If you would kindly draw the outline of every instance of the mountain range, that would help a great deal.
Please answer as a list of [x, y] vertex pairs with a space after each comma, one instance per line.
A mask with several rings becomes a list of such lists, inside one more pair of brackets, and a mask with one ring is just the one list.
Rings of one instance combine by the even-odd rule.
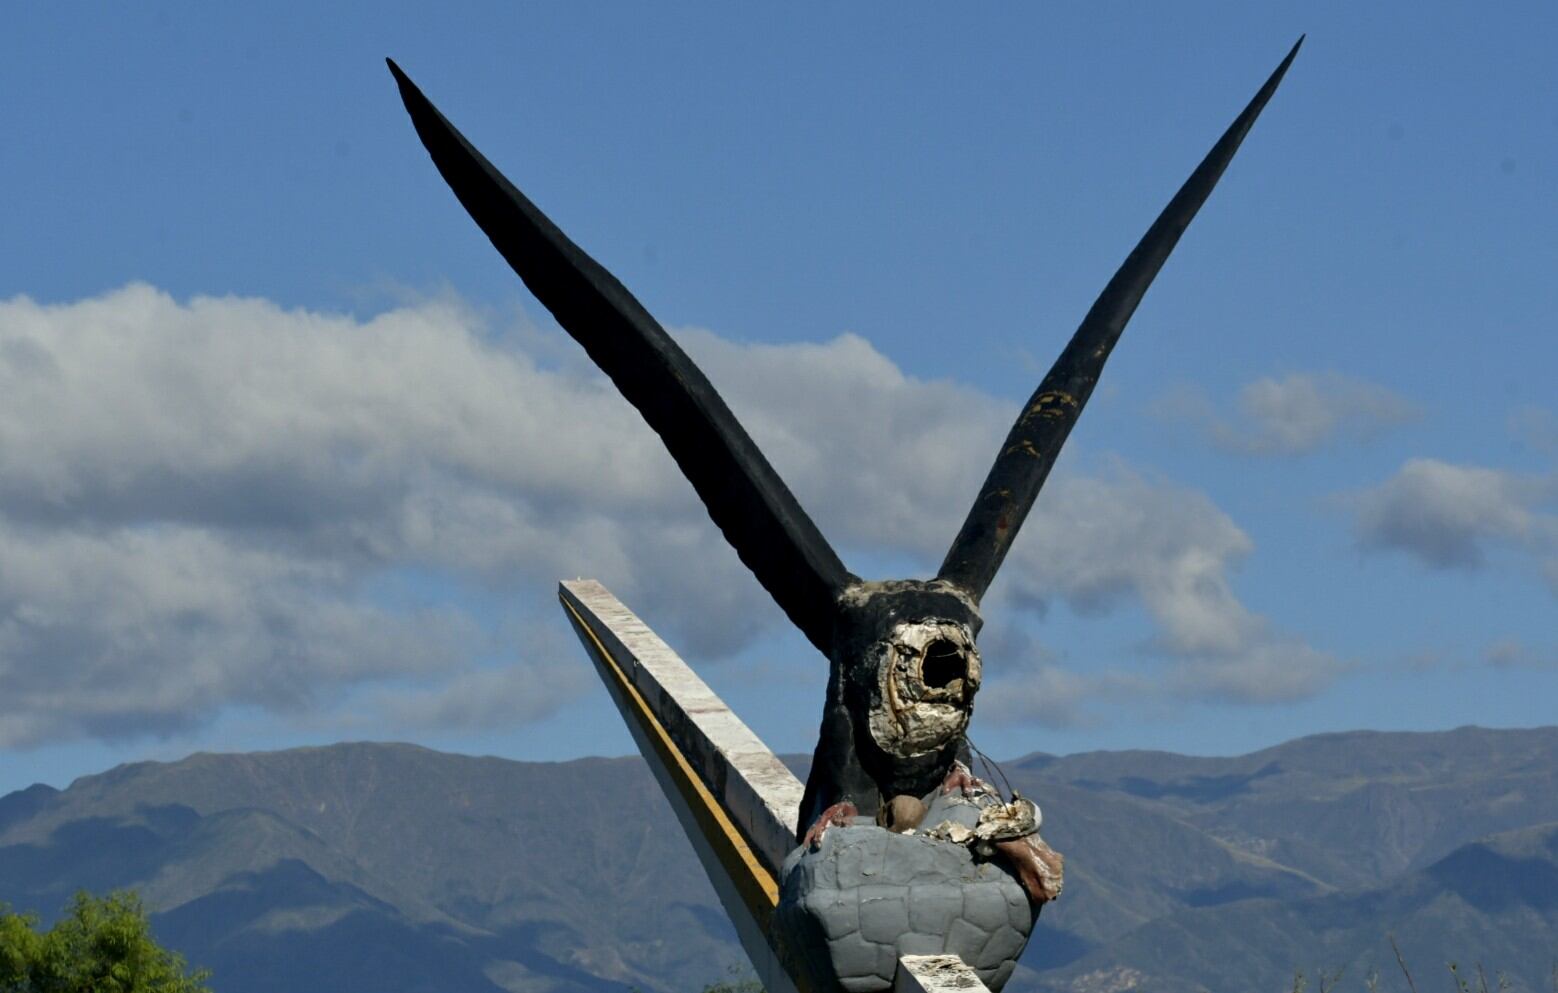
[[[0, 798], [0, 903], [55, 915], [76, 889], [137, 888], [152, 911], [157, 938], [212, 971], [217, 992], [308, 991], [577, 993], [698, 991], [743, 962], [733, 932], [663, 798], [639, 758], [537, 763], [439, 753], [412, 745], [357, 743], [265, 753], [195, 755], [174, 763], [135, 763], [79, 779], [63, 791], [39, 785]], [[1294, 975], [1346, 970], [1343, 989], [1361, 989], [1374, 970], [1381, 990], [1407, 989], [1389, 940], [1393, 937], [1421, 989], [1449, 988], [1448, 960], [1503, 972], [1515, 991], [1550, 993], [1558, 954], [1558, 728], [1491, 730], [1470, 727], [1439, 733], [1345, 733], [1304, 738], [1244, 756], [1211, 759], [1144, 751], [1025, 756], [992, 773], [1044, 807], [1046, 839], [1068, 857], [1066, 895], [1045, 911], [1010, 989], [1063, 993], [1243, 993], [1292, 989]]]

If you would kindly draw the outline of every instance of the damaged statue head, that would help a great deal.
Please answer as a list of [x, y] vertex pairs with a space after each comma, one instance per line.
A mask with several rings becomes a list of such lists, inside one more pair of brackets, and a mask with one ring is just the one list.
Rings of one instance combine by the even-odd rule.
[[[396, 65], [390, 64], [417, 132], [455, 194], [518, 275], [657, 432], [730, 544], [782, 609], [831, 664], [821, 728], [798, 821], [804, 853], [833, 825], [878, 824], [894, 832], [953, 841], [1005, 862], [1034, 908], [1059, 892], [1059, 859], [1037, 839], [1038, 810], [1026, 801], [996, 797], [968, 772], [966, 733], [984, 668], [975, 642], [981, 625], [979, 606], [1098, 380], [1105, 362], [1151, 282], [1212, 190], [1298, 51], [1297, 44], [1182, 186], [1113, 276], [1014, 423], [934, 579], [867, 581], [849, 572], [701, 371], [621, 283], [572, 242], [447, 122]], [[973, 813], [942, 810], [948, 797], [972, 797]]]

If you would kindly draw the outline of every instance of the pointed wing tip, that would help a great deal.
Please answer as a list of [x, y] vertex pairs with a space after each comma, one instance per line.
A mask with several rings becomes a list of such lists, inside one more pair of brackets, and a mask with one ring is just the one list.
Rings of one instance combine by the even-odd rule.
[[1276, 85], [1280, 82], [1297, 55], [1308, 34], [1301, 34], [1288, 53], [1271, 76], [1265, 88], [1274, 90]]
[[416, 108], [428, 102], [418, 88], [392, 58], [386, 57], [385, 61], [388, 68], [395, 80], [404, 105], [415, 116]]
[[1297, 55], [1307, 35], [1301, 35], [1281, 62], [1271, 74], [1231, 128], [1225, 139], [1233, 137], [1233, 143], [1227, 150], [1227, 155], [1230, 159], [1250, 127], [1274, 94]]

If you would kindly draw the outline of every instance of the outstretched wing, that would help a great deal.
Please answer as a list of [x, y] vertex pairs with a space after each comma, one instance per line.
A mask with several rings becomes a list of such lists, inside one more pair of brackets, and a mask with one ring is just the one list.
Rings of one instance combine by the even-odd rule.
[[609, 377], [659, 435], [733, 548], [790, 618], [824, 654], [830, 651], [836, 595], [854, 579], [706, 378], [668, 334], [611, 274], [577, 247], [448, 122], [392, 60], [388, 62], [419, 137], [456, 196], [530, 290]]
[[1255, 120], [1279, 84], [1302, 43], [1302, 37], [1173, 198], [1105, 288], [1011, 429], [965, 522], [939, 570], [939, 576], [958, 585], [979, 599], [994, 577], [1100, 375], [1109, 354], [1155, 276], [1228, 165]]

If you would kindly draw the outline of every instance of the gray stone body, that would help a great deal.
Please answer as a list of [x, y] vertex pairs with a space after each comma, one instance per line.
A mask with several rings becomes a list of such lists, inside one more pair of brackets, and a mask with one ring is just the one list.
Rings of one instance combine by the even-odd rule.
[[807, 971], [813, 989], [869, 993], [892, 990], [900, 956], [954, 954], [966, 961], [991, 990], [999, 992], [1011, 975], [1037, 918], [1020, 884], [997, 863], [976, 859], [968, 847], [917, 835], [897, 834], [870, 823], [828, 828], [816, 850], [799, 847], [786, 859], [774, 924], [786, 953]]

